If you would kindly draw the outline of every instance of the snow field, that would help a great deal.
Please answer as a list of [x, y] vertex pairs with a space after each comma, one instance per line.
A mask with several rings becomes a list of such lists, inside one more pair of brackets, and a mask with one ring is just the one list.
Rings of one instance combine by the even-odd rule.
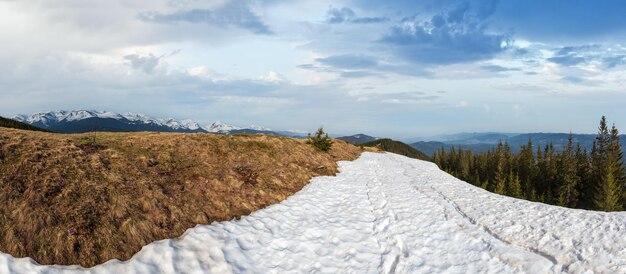
[[585, 273], [589, 272], [612, 273], [626, 273], [626, 213], [602, 213], [568, 209], [499, 196], [467, 184], [439, 170], [434, 164], [393, 154], [365, 153], [354, 162], [340, 162], [340, 173], [335, 177], [316, 177], [302, 190], [284, 201], [237, 220], [196, 226], [177, 239], [158, 241], [146, 246], [129, 261], [123, 262], [115, 260], [87, 269], [76, 266], [42, 266], [27, 258], [16, 259], [6, 254], [0, 254], [0, 273], [519, 273]]

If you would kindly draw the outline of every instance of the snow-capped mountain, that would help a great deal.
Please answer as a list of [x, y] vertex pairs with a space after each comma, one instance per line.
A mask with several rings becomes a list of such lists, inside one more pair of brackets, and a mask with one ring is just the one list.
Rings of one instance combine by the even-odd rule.
[[217, 121], [213, 123], [202, 127], [205, 130], [209, 132], [216, 133], [222, 133], [229, 132], [233, 130], [238, 130], [243, 128], [237, 126], [226, 124], [220, 121]]
[[119, 119], [121, 116], [118, 114], [110, 112], [104, 112], [81, 110], [76, 111], [59, 111], [43, 112], [27, 115], [22, 114], [11, 117], [15, 120], [22, 122], [45, 127], [50, 126], [61, 121], [73, 121], [96, 117], [105, 118], [112, 118]]
[[219, 121], [206, 125], [202, 125], [190, 119], [179, 120], [172, 118], [158, 118], [143, 114], [129, 112], [121, 114], [108, 111], [80, 110], [73, 111], [60, 111], [42, 112], [31, 114], [23, 114], [15, 115], [12, 119], [43, 128], [58, 132], [71, 133], [87, 132], [96, 129], [102, 131], [152, 131], [175, 132], [204, 132], [224, 134], [239, 132], [254, 133], [267, 133], [279, 135], [285, 135], [283, 134], [274, 132], [269, 128], [256, 125], [252, 125], [248, 127], [242, 127], [229, 124]]
[[266, 127], [255, 125], [251, 125], [247, 128], [249, 129], [261, 131], [272, 131], [272, 129]]

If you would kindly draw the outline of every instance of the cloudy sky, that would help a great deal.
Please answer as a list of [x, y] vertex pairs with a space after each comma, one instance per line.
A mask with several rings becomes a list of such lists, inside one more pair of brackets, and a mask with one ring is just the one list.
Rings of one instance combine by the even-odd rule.
[[241, 125], [256, 124], [279, 129], [311, 130], [320, 125], [335, 133], [361, 133], [402, 138], [468, 131], [537, 132], [594, 132], [601, 115], [607, 115], [609, 120], [626, 131], [626, 4], [622, 1], [543, 0], [471, 1], [426, 0], [422, 1], [327, 0], [232, 0], [44, 1], [24, 1], [0, 0], [0, 116], [55, 110], [89, 109], [144, 113], [162, 117], [188, 118], [207, 123], [218, 120]]

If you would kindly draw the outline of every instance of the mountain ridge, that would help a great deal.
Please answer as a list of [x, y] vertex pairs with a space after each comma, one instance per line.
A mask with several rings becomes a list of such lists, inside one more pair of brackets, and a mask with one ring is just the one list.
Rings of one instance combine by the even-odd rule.
[[243, 127], [225, 123], [218, 120], [210, 124], [201, 124], [191, 119], [160, 118], [144, 114], [131, 112], [119, 113], [108, 111], [86, 110], [56, 110], [58, 111], [40, 112], [29, 114], [21, 114], [15, 115], [10, 119], [45, 129], [63, 133], [82, 133], [96, 130], [101, 131], [122, 132], [145, 131], [174, 132], [180, 132], [187, 133], [200, 132], [221, 134], [242, 133], [259, 133], [297, 137], [305, 136], [299, 132], [291, 131], [287, 130], [283, 131], [275, 131], [269, 128], [257, 125], [252, 125]]
[[347, 136], [338, 137], [336, 138], [342, 140], [355, 144], [363, 144], [365, 143], [374, 141], [380, 139], [377, 137], [375, 137], [360, 133], [356, 134]]

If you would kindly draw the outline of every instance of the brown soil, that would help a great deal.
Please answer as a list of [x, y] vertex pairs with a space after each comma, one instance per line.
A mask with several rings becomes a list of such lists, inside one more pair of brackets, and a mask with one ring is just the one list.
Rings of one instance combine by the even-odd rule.
[[42, 264], [77, 264], [88, 267], [113, 259], [127, 260], [144, 246], [156, 240], [178, 237], [187, 229], [196, 225], [233, 219], [278, 202], [298, 191], [314, 176], [333, 175], [337, 172], [336, 160], [355, 160], [362, 152], [358, 147], [336, 140], [328, 153], [319, 151], [297, 139], [259, 135], [229, 135], [153, 133], [99, 133], [93, 143], [93, 136], [87, 134], [67, 135], [0, 128], [0, 251], [19, 257], [30, 257]]

